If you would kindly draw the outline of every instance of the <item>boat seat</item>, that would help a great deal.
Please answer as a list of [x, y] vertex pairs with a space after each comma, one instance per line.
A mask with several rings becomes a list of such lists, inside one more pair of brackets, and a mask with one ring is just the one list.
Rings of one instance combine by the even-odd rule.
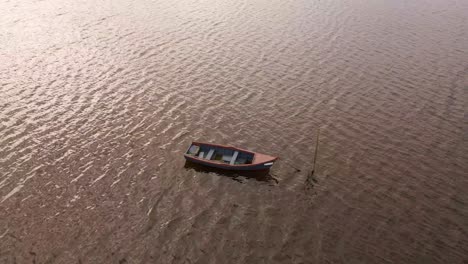
[[238, 151], [235, 151], [230, 161], [230, 165], [234, 165], [236, 160], [239, 153]]
[[189, 148], [188, 154], [195, 155], [197, 154], [200, 148], [199, 146], [193, 145]]
[[200, 152], [198, 156], [199, 158], [203, 158], [204, 156], [204, 152]]
[[215, 151], [215, 149], [210, 149], [205, 159], [210, 160], [211, 160], [212, 157]]

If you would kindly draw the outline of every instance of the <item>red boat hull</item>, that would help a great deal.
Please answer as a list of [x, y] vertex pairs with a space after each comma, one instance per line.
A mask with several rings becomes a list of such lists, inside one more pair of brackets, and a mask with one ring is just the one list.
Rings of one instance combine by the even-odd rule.
[[247, 164], [234, 164], [224, 163], [217, 161], [209, 160], [201, 158], [196, 155], [191, 155], [187, 153], [184, 154], [185, 159], [191, 162], [211, 167], [216, 168], [227, 170], [238, 171], [250, 171], [269, 170], [273, 164], [278, 158], [276, 157], [250, 151], [230, 146], [221, 145], [208, 143], [193, 142], [191, 146], [210, 147], [219, 149], [236, 151], [248, 154], [253, 155], [253, 159], [251, 163]]

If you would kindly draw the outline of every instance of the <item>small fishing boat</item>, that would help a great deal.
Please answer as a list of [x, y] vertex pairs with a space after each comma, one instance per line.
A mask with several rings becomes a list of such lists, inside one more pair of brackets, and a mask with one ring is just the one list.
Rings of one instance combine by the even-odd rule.
[[193, 142], [192, 143], [184, 155], [185, 159], [192, 162], [216, 168], [219, 168], [229, 170], [240, 170], [244, 171], [261, 170], [268, 170], [278, 158], [276, 157], [250, 151], [230, 146], [207, 143]]

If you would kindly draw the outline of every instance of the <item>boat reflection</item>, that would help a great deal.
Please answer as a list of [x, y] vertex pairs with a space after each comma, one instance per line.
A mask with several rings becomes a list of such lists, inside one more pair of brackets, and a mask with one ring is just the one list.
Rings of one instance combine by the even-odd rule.
[[190, 170], [194, 170], [198, 172], [205, 173], [214, 173], [221, 176], [225, 176], [230, 178], [235, 181], [242, 183], [247, 179], [253, 179], [259, 181], [277, 184], [279, 181], [270, 174], [270, 170], [254, 171], [232, 171], [209, 167], [188, 161], [186, 161], [184, 167], [185, 169]]

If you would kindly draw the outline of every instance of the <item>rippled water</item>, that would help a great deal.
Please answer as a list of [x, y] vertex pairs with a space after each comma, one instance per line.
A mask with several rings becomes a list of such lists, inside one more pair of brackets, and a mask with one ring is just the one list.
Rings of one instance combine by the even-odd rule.
[[[468, 187], [467, 174], [468, 2], [443, 0], [387, 1], [343, 0], [275, 1], [180, 0], [176, 1], [16, 1], [1, 1], [0, 5], [0, 263], [468, 263]], [[225, 174], [187, 165], [181, 155], [192, 140], [229, 144], [282, 157], [266, 177]], [[311, 167], [317, 131], [320, 127], [320, 143], [315, 180], [306, 180]]]

